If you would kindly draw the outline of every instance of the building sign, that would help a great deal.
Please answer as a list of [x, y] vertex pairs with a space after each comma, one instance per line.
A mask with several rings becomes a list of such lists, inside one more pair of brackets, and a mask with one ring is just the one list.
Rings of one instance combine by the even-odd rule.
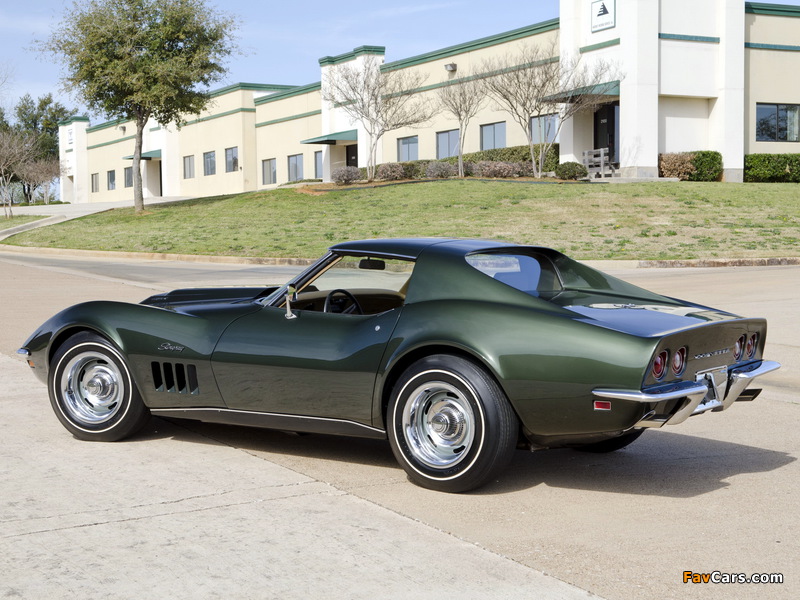
[[616, 0], [597, 0], [591, 2], [591, 29], [592, 33], [616, 27]]

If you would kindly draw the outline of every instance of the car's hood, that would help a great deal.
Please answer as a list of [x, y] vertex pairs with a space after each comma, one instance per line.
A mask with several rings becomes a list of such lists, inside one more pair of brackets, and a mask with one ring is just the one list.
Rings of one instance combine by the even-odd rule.
[[180, 289], [165, 293], [152, 296], [142, 301], [142, 305], [153, 306], [187, 314], [199, 314], [211, 310], [219, 310], [225, 308], [241, 308], [252, 305], [254, 300], [267, 296], [276, 290], [277, 286], [270, 287], [236, 287], [214, 288], [194, 288]]
[[651, 297], [645, 299], [628, 296], [569, 291], [564, 291], [549, 301], [578, 315], [578, 319], [599, 326], [639, 336], [659, 336], [710, 322], [735, 319], [739, 316], [727, 312], [670, 298], [663, 297], [663, 301], [658, 301]]

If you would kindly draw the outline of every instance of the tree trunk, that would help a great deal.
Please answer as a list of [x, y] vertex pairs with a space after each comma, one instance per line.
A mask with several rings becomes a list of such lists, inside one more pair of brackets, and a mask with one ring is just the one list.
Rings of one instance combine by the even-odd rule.
[[143, 141], [143, 134], [144, 128], [147, 122], [147, 115], [139, 115], [136, 120], [136, 124], [135, 145], [133, 157], [132, 168], [134, 195], [134, 207], [137, 214], [141, 213], [144, 209], [142, 176], [140, 167]]

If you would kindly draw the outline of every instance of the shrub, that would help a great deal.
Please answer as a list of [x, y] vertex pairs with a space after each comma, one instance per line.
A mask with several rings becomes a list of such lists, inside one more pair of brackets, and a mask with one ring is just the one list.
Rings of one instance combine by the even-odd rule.
[[361, 171], [359, 168], [351, 166], [347, 166], [345, 167], [341, 167], [334, 169], [331, 175], [332, 180], [338, 185], [347, 185], [361, 178]]
[[[532, 162], [529, 148], [527, 145], [504, 148], [493, 149], [464, 154], [463, 158], [465, 162], [476, 163], [483, 161], [494, 161], [514, 163], [526, 163], [530, 165], [530, 171], [532, 175]], [[559, 144], [553, 144], [548, 151], [545, 158], [544, 167], [544, 172], [552, 172], [559, 163]], [[457, 165], [457, 156], [444, 159], [445, 162]], [[538, 153], [539, 145], [535, 145], [534, 150], [538, 159]]]
[[495, 161], [489, 161], [486, 160], [477, 162], [474, 169], [474, 174], [479, 177], [494, 178], [510, 178], [516, 176], [515, 163]]
[[690, 153], [667, 153], [659, 155], [659, 177], [677, 178], [683, 181], [688, 180], [689, 176], [694, 173], [696, 169], [692, 161], [694, 155]]
[[800, 154], [753, 154], [745, 156], [744, 169], [744, 182], [800, 182]]
[[556, 166], [555, 171], [556, 177], [563, 180], [577, 180], [588, 176], [588, 172], [585, 166], [576, 162], [566, 162]]
[[432, 161], [428, 160], [419, 160], [417, 161], [411, 161], [399, 163], [404, 169], [404, 179], [424, 179], [427, 167], [427, 165]]
[[723, 173], [723, 162], [721, 153], [714, 151], [694, 151], [692, 163], [695, 169], [694, 173], [690, 174], [689, 181], [720, 181]]
[[377, 172], [377, 177], [378, 179], [390, 181], [403, 179], [405, 175], [405, 171], [402, 165], [398, 163], [387, 163], [379, 165]]
[[457, 173], [457, 168], [453, 165], [446, 162], [437, 161], [429, 162], [426, 168], [426, 177], [431, 178], [447, 178], [455, 176]]

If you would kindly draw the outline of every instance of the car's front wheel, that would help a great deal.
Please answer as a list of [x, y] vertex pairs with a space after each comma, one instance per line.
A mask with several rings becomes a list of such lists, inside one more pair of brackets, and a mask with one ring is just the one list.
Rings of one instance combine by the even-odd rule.
[[146, 424], [149, 418], [149, 411], [145, 406], [133, 380], [125, 360], [118, 350], [102, 337], [88, 332], [82, 332], [69, 338], [54, 355], [49, 374], [49, 392], [51, 404], [56, 415], [66, 429], [79, 439], [99, 441], [117, 441], [134, 434]]
[[449, 355], [435, 355], [421, 359], [409, 367], [395, 384], [389, 403], [387, 416], [389, 440], [395, 456], [412, 481], [424, 487], [445, 492], [466, 492], [487, 483], [511, 459], [518, 437], [519, 426], [517, 418], [506, 397], [493, 378], [477, 365], [463, 358]]

